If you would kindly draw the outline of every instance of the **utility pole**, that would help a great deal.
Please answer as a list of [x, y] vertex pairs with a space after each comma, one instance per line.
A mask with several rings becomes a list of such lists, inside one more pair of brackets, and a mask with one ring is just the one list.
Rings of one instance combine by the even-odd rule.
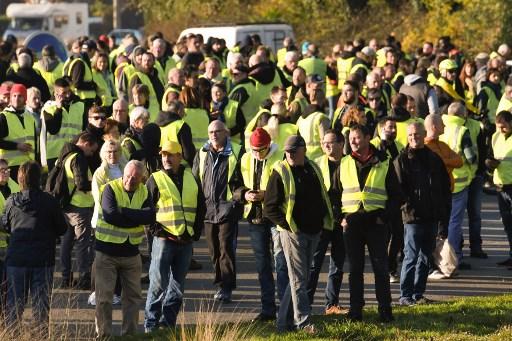
[[113, 0], [112, 5], [113, 3], [113, 27], [114, 29], [118, 29], [121, 28], [122, 24], [121, 23], [121, 6], [120, 2], [122, 2], [122, 0]]

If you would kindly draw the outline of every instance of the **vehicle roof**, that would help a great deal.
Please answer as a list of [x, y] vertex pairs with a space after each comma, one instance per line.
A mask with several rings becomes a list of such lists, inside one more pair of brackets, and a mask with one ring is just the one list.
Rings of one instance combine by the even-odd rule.
[[65, 12], [67, 12], [72, 9], [77, 10], [87, 10], [88, 5], [85, 3], [58, 3], [38, 4], [34, 4], [14, 3], [7, 6], [6, 13], [7, 17], [46, 17], [58, 10]]

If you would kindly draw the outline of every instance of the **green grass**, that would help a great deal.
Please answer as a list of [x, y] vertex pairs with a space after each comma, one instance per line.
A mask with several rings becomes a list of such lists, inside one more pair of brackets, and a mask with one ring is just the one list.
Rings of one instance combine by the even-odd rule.
[[[379, 324], [376, 308], [367, 308], [364, 313], [364, 322], [351, 322], [339, 317], [327, 316], [314, 316], [313, 321], [317, 329], [317, 334], [313, 336], [300, 332], [278, 334], [273, 323], [252, 325], [246, 322], [222, 325], [218, 330], [222, 334], [210, 333], [210, 337], [199, 336], [193, 331], [194, 327], [183, 329], [188, 331], [186, 335], [182, 334], [183, 330], [171, 333], [161, 330], [151, 334], [134, 336], [122, 340], [206, 340], [264, 340], [287, 341], [310, 340], [359, 340], [363, 341], [380, 340], [480, 340], [512, 340], [512, 293], [508, 295], [464, 298], [448, 302], [410, 307], [395, 307], [394, 312], [396, 321], [389, 324]], [[234, 329], [239, 329], [241, 333], [234, 339], [232, 333]], [[230, 336], [226, 338], [225, 330], [230, 330]], [[209, 311], [204, 314], [213, 314]], [[202, 331], [199, 335], [205, 335]]]

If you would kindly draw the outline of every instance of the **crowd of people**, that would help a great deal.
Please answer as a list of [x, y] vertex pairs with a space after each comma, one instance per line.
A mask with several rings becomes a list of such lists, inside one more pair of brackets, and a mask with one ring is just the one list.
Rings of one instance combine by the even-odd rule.
[[[302, 330], [315, 333], [310, 311], [327, 250], [331, 248], [325, 296], [325, 314], [345, 315], [353, 321], [363, 320], [365, 246], [375, 275], [375, 290], [381, 322], [393, 322], [390, 283], [400, 282], [400, 305], [409, 306], [431, 302], [425, 295], [427, 280], [446, 280], [472, 267], [463, 255], [463, 219], [467, 210], [469, 225], [469, 257], [488, 258], [482, 247], [481, 210], [483, 189], [497, 191], [499, 209], [510, 246], [510, 257], [497, 264], [512, 269], [512, 80], [507, 62], [512, 52], [505, 43], [494, 52], [468, 57], [445, 36], [408, 55], [393, 36], [383, 41], [358, 39], [335, 45], [322, 58], [317, 44], [305, 42], [298, 47], [289, 36], [277, 52], [262, 44], [259, 35], [251, 35], [229, 49], [223, 39], [191, 34], [172, 44], [158, 32], [141, 41], [128, 34], [117, 47], [111, 37], [102, 35], [96, 41], [84, 36], [71, 43], [68, 60], [60, 61], [53, 46], [44, 46], [40, 55], [18, 44], [12, 36], [0, 43], [0, 206], [2, 213], [0, 239], [1, 275], [7, 297], [1, 304], [8, 327], [19, 324], [30, 292], [35, 323], [47, 333], [57, 243], [60, 239], [60, 289], [90, 290], [89, 303], [95, 305], [96, 331], [100, 339], [112, 336], [112, 304], [122, 304], [122, 335], [136, 333], [142, 296], [141, 281], [149, 283], [144, 312], [144, 331], [175, 327], [183, 301], [188, 270], [199, 265], [193, 259], [194, 242], [204, 233], [214, 271], [215, 301], [229, 305], [237, 286], [237, 238], [239, 229], [248, 228], [261, 292], [261, 311], [252, 321], [276, 321], [278, 331]], [[437, 239], [447, 240], [456, 255], [456, 270], [449, 273], [434, 265], [433, 254]], [[339, 300], [345, 258], [348, 262], [350, 300], [345, 308]], [[146, 240], [150, 255], [141, 255], [138, 246]], [[145, 258], [150, 262], [147, 278], [142, 277]]]

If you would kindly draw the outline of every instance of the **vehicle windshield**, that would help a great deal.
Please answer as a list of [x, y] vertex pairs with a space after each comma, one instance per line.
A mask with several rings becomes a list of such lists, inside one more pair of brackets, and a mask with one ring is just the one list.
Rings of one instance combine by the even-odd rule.
[[14, 30], [21, 30], [25, 31], [32, 30], [39, 30], [43, 29], [43, 26], [44, 18], [14, 18], [11, 22], [10, 28]]

